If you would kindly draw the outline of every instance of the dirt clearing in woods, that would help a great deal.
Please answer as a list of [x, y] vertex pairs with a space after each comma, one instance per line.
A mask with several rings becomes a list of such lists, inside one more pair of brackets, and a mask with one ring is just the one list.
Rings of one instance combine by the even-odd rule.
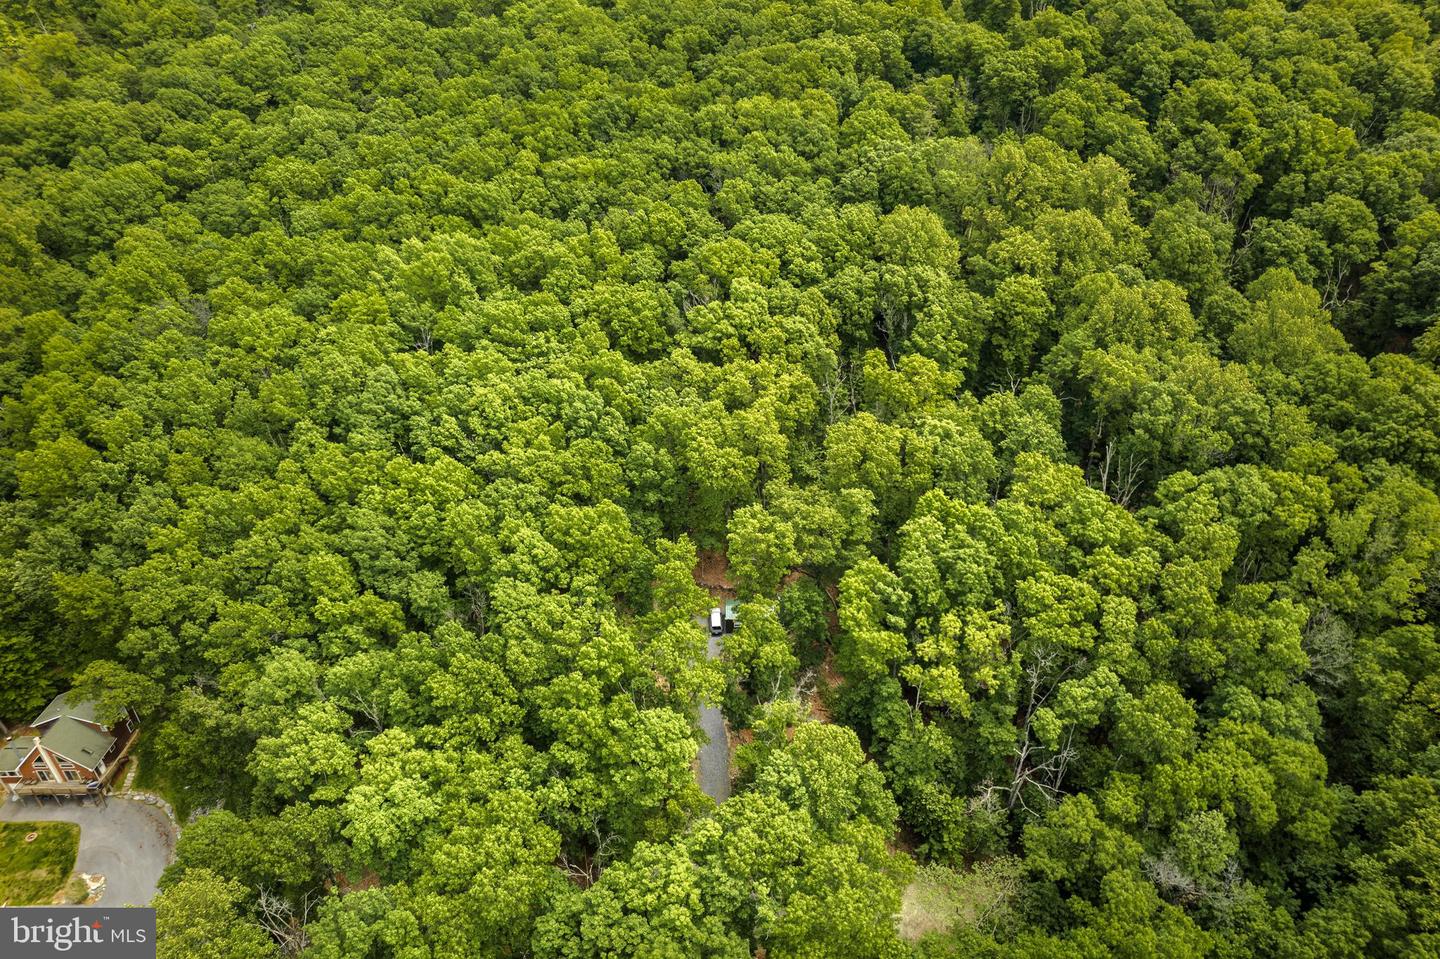
[[835, 667], [835, 657], [833, 647], [827, 648], [816, 675], [815, 689], [809, 700], [809, 717], [817, 721], [827, 723], [832, 721], [829, 709], [826, 702], [839, 688], [843, 683], [843, 678]]
[[697, 554], [697, 564], [693, 574], [696, 583], [707, 590], [715, 597], [734, 598], [736, 593], [733, 581], [730, 577], [728, 558], [723, 552], [714, 550], [699, 550]]
[[1002, 857], [980, 864], [969, 870], [958, 870], [936, 864], [919, 866], [913, 881], [903, 890], [899, 929], [901, 937], [913, 943], [930, 934], [950, 932], [959, 925], [971, 926], [991, 933], [1006, 920], [1013, 898], [1019, 891], [1019, 860], [1013, 857]]

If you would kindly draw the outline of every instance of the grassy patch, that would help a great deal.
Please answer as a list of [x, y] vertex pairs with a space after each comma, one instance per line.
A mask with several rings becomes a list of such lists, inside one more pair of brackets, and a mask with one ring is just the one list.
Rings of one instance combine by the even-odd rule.
[[183, 823], [188, 816], [193, 805], [187, 797], [183, 788], [176, 786], [161, 770], [159, 764], [152, 760], [148, 761], [132, 755], [132, 761], [139, 761], [139, 770], [133, 785], [134, 789], [155, 794], [169, 802], [179, 821]]
[[[0, 822], [0, 902], [9, 905], [48, 904], [65, 885], [73, 868], [78, 847], [80, 828], [75, 824], [58, 822]], [[34, 841], [26, 843], [25, 837], [32, 832], [38, 834]]]
[[979, 865], [972, 870], [959, 871], [937, 864], [922, 866], [904, 892], [900, 917], [900, 933], [907, 941], [914, 942], [931, 935], [947, 935], [962, 926], [970, 926], [991, 933], [1006, 920], [1011, 900], [1019, 887], [1019, 860], [1009, 857], [1003, 857]]
[[[138, 764], [139, 770], [132, 785], [133, 789], [158, 795], [170, 804], [179, 822], [184, 823], [196, 803], [185, 789], [172, 781], [165, 773], [163, 764], [149, 750], [150, 740], [142, 738], [130, 754], [129, 761]], [[120, 779], [126, 774], [122, 771]]]
[[59, 898], [61, 903], [71, 905], [78, 905], [84, 903], [89, 896], [90, 891], [85, 879], [79, 875], [73, 875], [66, 883], [62, 894]]

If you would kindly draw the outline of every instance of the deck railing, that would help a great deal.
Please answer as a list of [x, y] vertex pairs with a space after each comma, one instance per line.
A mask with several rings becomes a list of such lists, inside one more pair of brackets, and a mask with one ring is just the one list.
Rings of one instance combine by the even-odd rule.
[[113, 760], [107, 762], [105, 773], [94, 781], [80, 782], [36, 781], [8, 784], [5, 788], [20, 797], [35, 797], [48, 796], [59, 797], [94, 796], [105, 790], [121, 768], [139, 735], [137, 729], [126, 736]]

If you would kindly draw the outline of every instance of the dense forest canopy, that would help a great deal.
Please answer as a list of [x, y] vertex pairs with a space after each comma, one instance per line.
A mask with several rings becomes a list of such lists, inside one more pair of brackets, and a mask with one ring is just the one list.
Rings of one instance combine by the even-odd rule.
[[[137, 708], [144, 720], [142, 772], [192, 810], [160, 897], [161, 956], [227, 959], [996, 956], [1422, 957], [1440, 955], [1440, 208], [1440, 6], [1433, 0], [815, 0], [397, 0], [11, 0], [0, 26], [0, 717], [20, 721], [70, 685]], [[717, 807], [695, 785], [698, 702], [722, 704], [737, 739], [734, 796]], [[724, 554], [745, 611], [721, 658], [706, 660], [696, 561]], [[901, 935], [895, 919], [920, 885], [951, 890], [925, 936]]]

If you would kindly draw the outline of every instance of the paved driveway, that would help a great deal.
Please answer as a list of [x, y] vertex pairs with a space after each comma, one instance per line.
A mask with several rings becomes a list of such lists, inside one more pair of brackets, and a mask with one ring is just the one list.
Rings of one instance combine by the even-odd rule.
[[[699, 711], [699, 722], [706, 739], [699, 748], [697, 776], [702, 791], [717, 802], [724, 802], [730, 795], [729, 762], [729, 743], [723, 713], [719, 708], [712, 706], [702, 706]], [[708, 612], [697, 617], [697, 621], [708, 637], [707, 658], [717, 659], [722, 652], [720, 639], [709, 635]]]
[[41, 805], [32, 800], [10, 802], [0, 795], [0, 821], [64, 821], [78, 824], [81, 829], [76, 865], [77, 871], [106, 877], [106, 884], [97, 906], [148, 905], [156, 894], [158, 878], [173, 856], [174, 830], [164, 813], [153, 806], [122, 798], [109, 798], [104, 807], [85, 806], [72, 799], [57, 804], [47, 799]]

